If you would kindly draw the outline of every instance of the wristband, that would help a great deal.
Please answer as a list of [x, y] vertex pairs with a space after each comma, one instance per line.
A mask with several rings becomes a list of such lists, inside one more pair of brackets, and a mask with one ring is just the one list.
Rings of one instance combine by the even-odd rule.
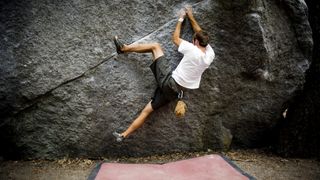
[[178, 20], [179, 22], [183, 22], [185, 20], [183, 18], [179, 18]]

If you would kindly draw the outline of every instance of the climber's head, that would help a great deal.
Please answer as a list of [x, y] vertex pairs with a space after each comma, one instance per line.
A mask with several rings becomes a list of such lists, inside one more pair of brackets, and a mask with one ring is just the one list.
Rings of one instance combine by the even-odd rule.
[[200, 46], [205, 47], [208, 45], [209, 41], [209, 37], [208, 33], [207, 33], [204, 31], [201, 31], [194, 33], [193, 38], [193, 44], [197, 44], [197, 42]]

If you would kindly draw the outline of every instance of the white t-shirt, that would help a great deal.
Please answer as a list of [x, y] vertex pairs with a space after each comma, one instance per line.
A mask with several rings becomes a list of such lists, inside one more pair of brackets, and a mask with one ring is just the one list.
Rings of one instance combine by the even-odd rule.
[[215, 56], [215, 54], [212, 48], [209, 44], [206, 47], [205, 53], [201, 51], [201, 50], [191, 43], [184, 40], [183, 39], [179, 46], [178, 51], [184, 55], [182, 59], [176, 69], [172, 72], [172, 76], [177, 83], [182, 86], [189, 89], [195, 89], [199, 88], [202, 74], [209, 66], [212, 62]]

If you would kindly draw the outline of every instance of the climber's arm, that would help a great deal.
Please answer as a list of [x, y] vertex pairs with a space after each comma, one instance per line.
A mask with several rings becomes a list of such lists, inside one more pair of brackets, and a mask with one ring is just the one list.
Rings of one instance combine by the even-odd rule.
[[180, 37], [181, 26], [182, 22], [178, 21], [177, 25], [176, 26], [175, 30], [172, 37], [172, 41], [173, 41], [175, 45], [179, 46], [182, 41], [182, 39]]
[[185, 9], [186, 9], [186, 13], [190, 21], [192, 27], [195, 33], [202, 31], [201, 27], [199, 25], [195, 19], [193, 15], [192, 8], [191, 6], [186, 6]]
[[181, 11], [179, 16], [179, 20], [178, 21], [174, 32], [172, 37], [172, 41], [173, 41], [175, 45], [179, 46], [182, 41], [182, 39], [180, 37], [181, 28], [183, 20], [184, 20], [185, 15], [185, 11]]

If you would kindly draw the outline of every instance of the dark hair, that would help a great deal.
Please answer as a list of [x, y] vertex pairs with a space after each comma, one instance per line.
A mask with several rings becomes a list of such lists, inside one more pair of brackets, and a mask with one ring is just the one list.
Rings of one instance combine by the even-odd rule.
[[193, 40], [197, 39], [199, 41], [199, 45], [203, 47], [206, 47], [207, 46], [209, 42], [209, 38], [208, 33], [207, 33], [204, 31], [198, 31], [200, 32], [196, 32], [193, 36]]

